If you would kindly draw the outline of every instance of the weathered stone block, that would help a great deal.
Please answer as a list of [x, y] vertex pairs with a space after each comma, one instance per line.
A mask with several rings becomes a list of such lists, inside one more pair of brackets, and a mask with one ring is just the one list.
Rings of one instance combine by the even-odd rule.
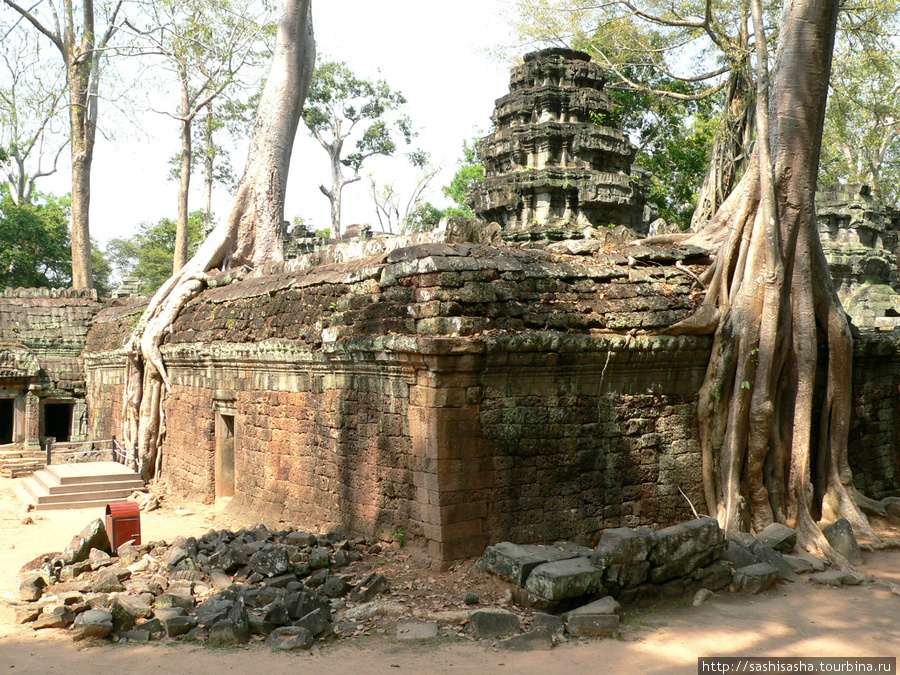
[[823, 528], [823, 534], [834, 549], [846, 558], [851, 564], [858, 565], [863, 563], [863, 558], [851, 526], [847, 519], [841, 517], [841, 519]]
[[724, 533], [714, 519], [703, 517], [660, 530], [656, 532], [657, 540], [648, 557], [652, 565], [649, 575], [650, 580], [654, 583], [661, 583], [670, 579], [688, 576], [697, 568], [707, 565], [719, 555], [724, 545], [725, 539]]
[[758, 593], [769, 589], [776, 583], [778, 576], [778, 570], [772, 565], [766, 562], [762, 562], [735, 570], [732, 583], [732, 587], [735, 592], [741, 592], [751, 594]]
[[535, 568], [544, 563], [568, 559], [576, 557], [576, 553], [551, 547], [535, 545], [518, 545], [507, 542], [502, 542], [486, 548], [484, 555], [484, 563], [488, 570], [512, 582], [521, 587], [525, 586], [527, 578]]
[[756, 539], [763, 544], [769, 546], [778, 551], [783, 552], [790, 551], [796, 543], [797, 535], [796, 531], [786, 525], [777, 522], [769, 525], [756, 535]]
[[503, 638], [518, 633], [521, 629], [520, 621], [517, 615], [506, 610], [499, 609], [477, 610], [470, 617], [465, 629], [468, 634], [478, 638]]
[[529, 576], [526, 582], [526, 588], [530, 591], [549, 600], [559, 600], [577, 597], [600, 590], [603, 583], [603, 570], [594, 566], [585, 558], [578, 557], [543, 564], [535, 568]]

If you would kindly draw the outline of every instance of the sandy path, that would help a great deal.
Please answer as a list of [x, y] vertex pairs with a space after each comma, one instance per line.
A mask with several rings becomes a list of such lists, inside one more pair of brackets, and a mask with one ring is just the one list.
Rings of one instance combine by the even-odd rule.
[[[900, 656], [900, 597], [872, 587], [822, 588], [803, 582], [751, 597], [719, 593], [697, 609], [682, 601], [653, 609], [627, 611], [621, 639], [569, 642], [549, 652], [511, 653], [493, 651], [488, 643], [438, 641], [414, 644], [379, 635], [333, 644], [315, 654], [277, 654], [257, 645], [244, 649], [226, 650], [182, 645], [152, 644], [144, 646], [85, 645], [74, 643], [61, 631], [37, 631], [17, 626], [0, 626], [0, 671], [20, 673], [64, 673], [68, 675], [107, 672], [142, 673], [247, 673], [290, 672], [310, 668], [337, 675], [345, 673], [530, 673], [595, 672], [636, 673], [697, 673], [697, 656]], [[102, 510], [41, 512], [33, 525], [21, 525], [21, 507], [13, 500], [8, 479], [0, 479], [0, 596], [17, 593], [19, 567], [43, 553], [62, 550], [74, 534], [94, 518], [103, 516]], [[186, 515], [167, 509], [141, 516], [144, 541], [203, 534], [211, 528], [236, 526], [213, 507], [192, 506]], [[866, 571], [900, 583], [900, 552], [866, 553]]]

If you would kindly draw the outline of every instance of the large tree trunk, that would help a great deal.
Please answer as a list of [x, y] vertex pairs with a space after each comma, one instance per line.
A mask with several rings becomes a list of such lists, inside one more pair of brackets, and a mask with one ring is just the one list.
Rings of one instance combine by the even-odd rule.
[[273, 60], [259, 105], [244, 175], [238, 187], [230, 216], [216, 227], [191, 260], [167, 281], [155, 294], [125, 348], [129, 358], [124, 406], [125, 436], [127, 443], [137, 443], [142, 461], [142, 475], [147, 481], [160, 473], [162, 455], [160, 451], [165, 434], [164, 396], [170, 385], [160, 350], [163, 338], [185, 304], [204, 289], [210, 270], [244, 266], [258, 272], [266, 264], [282, 260], [281, 239], [285, 188], [295, 135], [314, 67], [315, 51], [312, 27], [311, 0], [285, 0], [281, 11]]
[[[801, 544], [846, 566], [846, 562], [828, 545], [815, 522], [847, 517], [857, 532], [871, 534], [866, 520], [854, 503], [852, 481], [846, 454], [850, 414], [851, 334], [828, 270], [816, 229], [814, 203], [821, 139], [838, 5], [834, 0], [788, 0], [785, 9], [770, 101], [764, 35], [756, 20], [759, 67], [757, 152], [740, 183], [694, 242], [718, 248], [705, 301], [695, 315], [672, 329], [677, 333], [715, 332], [713, 349], [699, 401], [704, 486], [708, 508], [726, 530], [760, 529], [777, 520], [795, 526]], [[821, 382], [824, 398], [816, 398]]]

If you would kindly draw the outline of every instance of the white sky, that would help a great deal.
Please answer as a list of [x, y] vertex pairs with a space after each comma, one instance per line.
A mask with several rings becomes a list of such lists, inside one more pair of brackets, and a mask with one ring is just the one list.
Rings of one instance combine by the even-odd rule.
[[[420, 134], [412, 145], [430, 152], [434, 164], [445, 167], [425, 196], [440, 205], [447, 204], [439, 189], [450, 182], [464, 141], [472, 138], [476, 131], [488, 132], [495, 99], [508, 92], [509, 66], [489, 57], [485, 49], [510, 43], [509, 30], [499, 13], [508, 4], [503, 0], [457, 0], [448, 3], [419, 0], [314, 0], [313, 9], [318, 53], [334, 60], [343, 60], [360, 76], [385, 79], [393, 88], [401, 91], [408, 100], [408, 112]], [[121, 133], [116, 140], [98, 140], [93, 166], [91, 213], [91, 235], [101, 243], [112, 237], [130, 236], [141, 222], [176, 216], [177, 183], [167, 181], [168, 159], [179, 151], [177, 130], [157, 116], [143, 134]], [[298, 214], [318, 229], [330, 226], [329, 203], [317, 186], [329, 178], [326, 153], [300, 124], [293, 155], [285, 214], [289, 221]], [[405, 159], [374, 158], [362, 168], [363, 180], [344, 188], [343, 226], [355, 223], [377, 223], [365, 175], [371, 171], [381, 183], [413, 179]], [[38, 183], [38, 189], [64, 195], [71, 188], [67, 166], [55, 176]], [[202, 208], [201, 177], [194, 176], [191, 210]], [[219, 218], [227, 212], [231, 202], [228, 194], [216, 194], [214, 210]], [[246, 157], [243, 148], [231, 156], [236, 173], [241, 174]]]

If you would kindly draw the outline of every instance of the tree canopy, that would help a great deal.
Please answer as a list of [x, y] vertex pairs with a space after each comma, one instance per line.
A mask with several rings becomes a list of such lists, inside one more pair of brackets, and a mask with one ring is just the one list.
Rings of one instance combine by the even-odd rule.
[[[341, 235], [341, 196], [345, 186], [360, 180], [360, 170], [367, 160], [376, 156], [391, 156], [397, 152], [399, 141], [409, 145], [414, 134], [411, 120], [400, 111], [407, 101], [399, 91], [392, 90], [385, 80], [374, 81], [360, 78], [343, 62], [325, 61], [316, 68], [303, 114], [304, 123], [330, 157], [331, 179], [328, 185], [320, 185], [320, 189], [331, 202], [332, 232], [336, 237]], [[356, 151], [346, 152], [345, 143], [352, 143]], [[344, 176], [344, 168], [350, 169], [351, 175]]]

